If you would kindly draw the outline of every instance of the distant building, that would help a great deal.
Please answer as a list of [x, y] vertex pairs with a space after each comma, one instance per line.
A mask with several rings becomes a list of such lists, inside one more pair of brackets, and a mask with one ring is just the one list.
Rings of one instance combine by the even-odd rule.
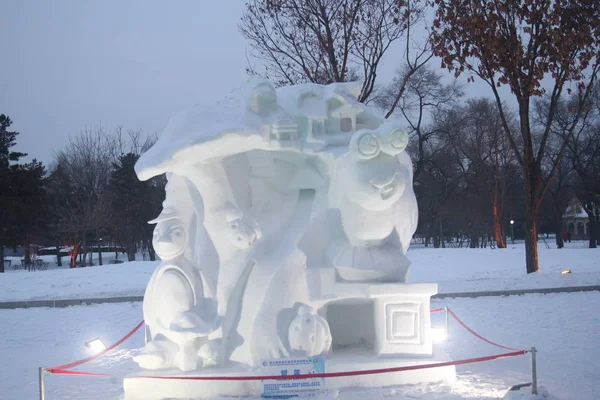
[[568, 232], [570, 234], [571, 240], [584, 240], [588, 239], [589, 227], [589, 220], [588, 215], [584, 210], [582, 204], [576, 196], [573, 196], [563, 216], [563, 228], [564, 232]]

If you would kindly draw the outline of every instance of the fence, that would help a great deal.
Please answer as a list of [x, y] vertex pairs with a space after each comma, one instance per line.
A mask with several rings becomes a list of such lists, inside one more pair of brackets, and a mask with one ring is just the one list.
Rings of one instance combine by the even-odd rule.
[[[480, 335], [466, 324], [448, 307], [431, 309], [430, 313], [445, 312], [445, 323], [446, 337], [450, 336], [450, 317], [475, 337], [493, 346], [510, 351], [505, 353], [453, 361], [388, 368], [303, 375], [268, 375], [262, 376], [258, 375], [240, 376], [171, 376], [149, 375], [139, 375], [135, 378], [167, 379], [172, 380], [202, 380], [227, 381], [288, 380], [323, 378], [332, 378], [350, 376], [382, 374], [406, 371], [476, 363], [510, 357], [514, 357], [527, 354], [531, 354], [531, 371], [532, 383], [514, 386], [516, 388], [531, 386], [532, 395], [537, 393], [536, 347], [527, 350], [508, 347], [496, 343]], [[141, 321], [121, 339], [97, 354], [70, 363], [48, 368], [39, 367], [39, 386], [40, 400], [45, 400], [45, 374], [105, 377], [113, 376], [111, 374], [80, 371], [75, 371], [71, 369], [100, 357], [114, 349], [128, 339], [144, 325], [144, 321]]]

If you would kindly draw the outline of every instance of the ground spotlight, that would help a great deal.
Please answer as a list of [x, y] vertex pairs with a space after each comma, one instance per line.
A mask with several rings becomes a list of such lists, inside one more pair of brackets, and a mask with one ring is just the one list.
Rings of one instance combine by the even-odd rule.
[[102, 341], [101, 339], [97, 338], [92, 340], [85, 343], [86, 347], [94, 354], [97, 354], [105, 350], [107, 347]]
[[447, 333], [445, 328], [443, 327], [434, 327], [431, 329], [432, 335], [432, 340], [437, 343], [442, 342], [447, 340]]

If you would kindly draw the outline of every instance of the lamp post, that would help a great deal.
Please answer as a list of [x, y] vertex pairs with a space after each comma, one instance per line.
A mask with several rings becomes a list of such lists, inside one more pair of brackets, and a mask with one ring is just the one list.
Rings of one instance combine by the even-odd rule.
[[99, 265], [103, 265], [102, 260], [102, 237], [100, 237], [99, 240], [98, 245], [98, 249]]
[[511, 219], [510, 221], [511, 229], [511, 239], [513, 245], [514, 243], [514, 220]]

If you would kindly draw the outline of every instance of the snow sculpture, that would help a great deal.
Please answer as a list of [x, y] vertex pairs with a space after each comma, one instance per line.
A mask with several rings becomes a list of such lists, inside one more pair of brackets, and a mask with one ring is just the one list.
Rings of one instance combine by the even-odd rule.
[[302, 306], [299, 310], [298, 314], [291, 322], [288, 333], [288, 337], [293, 356], [314, 356], [324, 354], [330, 350], [331, 342], [331, 335], [329, 327], [325, 319], [317, 314], [315, 310]]
[[[437, 284], [406, 284], [410, 262], [405, 256], [417, 224], [417, 205], [412, 185], [412, 163], [405, 149], [410, 138], [396, 121], [387, 121], [370, 108], [355, 101], [357, 87], [352, 84], [313, 85], [307, 84], [276, 89], [270, 83], [256, 78], [215, 106], [195, 107], [173, 117], [158, 142], [137, 162], [136, 172], [142, 181], [166, 172], [168, 180], [163, 211], [155, 222], [154, 246], [162, 260], [147, 286], [143, 310], [152, 338], [135, 360], [144, 369], [160, 370], [161, 375], [259, 374], [265, 359], [325, 355], [329, 371], [355, 370], [431, 361], [433, 355], [430, 331], [429, 298], [437, 292]], [[151, 399], [259, 395], [260, 382], [179, 381], [147, 378], [125, 378], [125, 399]], [[374, 386], [438, 380], [454, 376], [451, 367], [366, 378], [356, 377], [329, 381], [331, 387]]]
[[[171, 177], [166, 188], [167, 198], [163, 204], [163, 212], [154, 220], [149, 222], [157, 224], [154, 230], [153, 243], [156, 253], [163, 261], [152, 276], [146, 290], [143, 308], [145, 320], [156, 340], [150, 342], [144, 352], [134, 359], [143, 367], [152, 369], [168, 367], [177, 367], [183, 371], [196, 370], [200, 361], [198, 343], [200, 338], [206, 338], [216, 327], [216, 322], [209, 317], [205, 306], [204, 287], [201, 268], [195, 267], [192, 263], [190, 240], [194, 237], [189, 232], [195, 218], [193, 205], [190, 197], [186, 195], [186, 181], [180, 177]], [[208, 343], [200, 343], [201, 347]]]

